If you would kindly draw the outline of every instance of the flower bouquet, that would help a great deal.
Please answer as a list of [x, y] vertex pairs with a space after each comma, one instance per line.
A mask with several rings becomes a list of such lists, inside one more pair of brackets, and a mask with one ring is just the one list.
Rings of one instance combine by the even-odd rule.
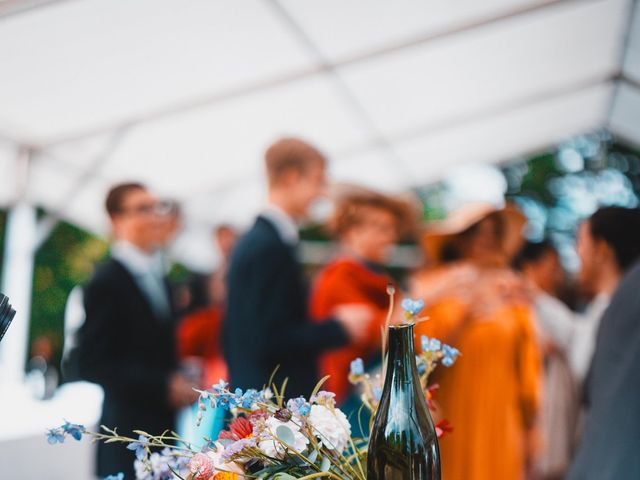
[[[137, 478], [147, 480], [228, 480], [246, 478], [277, 480], [322, 478], [366, 480], [367, 476], [367, 456], [368, 438], [352, 438], [350, 420], [336, 405], [333, 393], [321, 390], [326, 377], [317, 384], [309, 397], [285, 398], [287, 380], [278, 387], [270, 381], [264, 389], [233, 389], [223, 380], [206, 390], [199, 391], [198, 422], [209, 408], [222, 408], [229, 412], [230, 422], [215, 440], [205, 438], [202, 445], [195, 445], [186, 441], [173, 432], [167, 431], [157, 436], [143, 431], [134, 431], [138, 438], [120, 435], [117, 430], [102, 426], [100, 432], [90, 432], [82, 426], [68, 422], [47, 432], [49, 444], [63, 443], [67, 436], [79, 441], [84, 434], [98, 441], [126, 444], [135, 454], [134, 466]], [[434, 387], [428, 385], [428, 377], [438, 363], [448, 366], [452, 364], [459, 353], [456, 349], [442, 344], [438, 340], [421, 337], [422, 351], [416, 358], [421, 384], [429, 403]], [[371, 376], [365, 372], [362, 359], [355, 359], [351, 366], [350, 381], [362, 388], [362, 408], [374, 414], [380, 401], [382, 389], [381, 375]], [[419, 301], [404, 300], [405, 321], [414, 323], [421, 320], [418, 315], [425, 303]], [[451, 429], [445, 421], [437, 425], [439, 436]], [[122, 473], [106, 477], [110, 480], [123, 480]]]

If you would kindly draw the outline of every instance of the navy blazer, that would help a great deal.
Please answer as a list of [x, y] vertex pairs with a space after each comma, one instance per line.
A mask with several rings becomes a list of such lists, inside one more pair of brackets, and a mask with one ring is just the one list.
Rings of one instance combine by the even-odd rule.
[[287, 398], [303, 395], [308, 397], [319, 379], [317, 365], [318, 356], [324, 351], [342, 346], [348, 342], [347, 334], [339, 323], [333, 319], [320, 323], [312, 323], [308, 315], [307, 290], [301, 268], [296, 258], [294, 248], [283, 241], [272, 223], [264, 217], [258, 217], [253, 227], [240, 240], [233, 253], [228, 274], [228, 288], [227, 309], [223, 327], [223, 347], [232, 386], [243, 388], [260, 388], [267, 383], [274, 369], [279, 366], [275, 381], [279, 389], [284, 378], [289, 378], [285, 394]]
[[[100, 384], [105, 394], [102, 414], [100, 422], [124, 435], [132, 435], [132, 429], [140, 429], [157, 436], [167, 429], [174, 429], [175, 411], [168, 403], [168, 378], [178, 368], [174, 321], [156, 318], [148, 301], [125, 266], [115, 259], [109, 259], [98, 267], [93, 276], [84, 289], [85, 322], [79, 331], [78, 360], [78, 370], [81, 378]], [[98, 443], [97, 475], [101, 477], [120, 472], [125, 473], [125, 478], [134, 478], [133, 463], [135, 456], [122, 445]]]

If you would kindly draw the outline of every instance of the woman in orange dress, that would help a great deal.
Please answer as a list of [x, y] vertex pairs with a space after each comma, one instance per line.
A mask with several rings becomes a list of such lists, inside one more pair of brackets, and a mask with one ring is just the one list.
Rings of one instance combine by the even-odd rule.
[[529, 305], [518, 277], [506, 268], [506, 262], [519, 232], [511, 229], [517, 224], [510, 209], [497, 211], [486, 206], [474, 205], [443, 222], [424, 237], [427, 251], [439, 266], [415, 275], [412, 296], [428, 300], [437, 296], [426, 312], [430, 319], [416, 327], [417, 342], [421, 335], [436, 337], [460, 349], [462, 356], [451, 368], [437, 371], [434, 380], [440, 384], [437, 397], [441, 415], [453, 424], [453, 433], [441, 439], [440, 447], [444, 479], [449, 480], [516, 480], [525, 478], [536, 443], [535, 426], [540, 394], [540, 356], [534, 332]]
[[340, 242], [340, 253], [337, 258], [319, 272], [313, 287], [310, 306], [312, 317], [319, 321], [328, 317], [343, 304], [365, 304], [373, 310], [375, 320], [369, 323], [366, 339], [359, 343], [354, 343], [325, 354], [320, 360], [320, 370], [323, 375], [331, 375], [324, 388], [335, 393], [338, 402], [345, 401], [351, 392], [348, 376], [351, 361], [358, 357], [368, 360], [378, 360], [381, 347], [381, 328], [384, 324], [389, 303], [387, 287], [393, 281], [383, 266], [391, 248], [403, 234], [408, 232], [414, 223], [411, 207], [405, 202], [373, 192], [358, 190], [343, 195], [337, 202], [335, 213], [331, 225]]

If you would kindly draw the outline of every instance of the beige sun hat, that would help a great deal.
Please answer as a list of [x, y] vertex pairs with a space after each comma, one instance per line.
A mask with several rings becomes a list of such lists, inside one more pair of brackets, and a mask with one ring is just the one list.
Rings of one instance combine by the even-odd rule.
[[521, 246], [524, 240], [522, 233], [523, 229], [526, 224], [526, 217], [513, 203], [507, 203], [502, 209], [490, 203], [480, 202], [474, 202], [465, 205], [449, 213], [445, 219], [427, 222], [422, 238], [422, 245], [428, 257], [437, 264], [442, 262], [442, 251], [444, 246], [452, 241], [454, 237], [462, 233], [490, 215], [497, 215], [503, 226], [500, 241], [500, 249], [497, 253], [507, 261], [512, 258]]

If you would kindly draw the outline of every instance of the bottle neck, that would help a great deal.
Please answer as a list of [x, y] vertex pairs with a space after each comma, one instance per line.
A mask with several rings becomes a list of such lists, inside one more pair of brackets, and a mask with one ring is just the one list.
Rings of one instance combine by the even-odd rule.
[[402, 325], [404, 326], [390, 327], [388, 333], [388, 350], [386, 380], [385, 384], [389, 385], [393, 383], [401, 382], [405, 384], [414, 381], [417, 377], [415, 362], [413, 325]]

